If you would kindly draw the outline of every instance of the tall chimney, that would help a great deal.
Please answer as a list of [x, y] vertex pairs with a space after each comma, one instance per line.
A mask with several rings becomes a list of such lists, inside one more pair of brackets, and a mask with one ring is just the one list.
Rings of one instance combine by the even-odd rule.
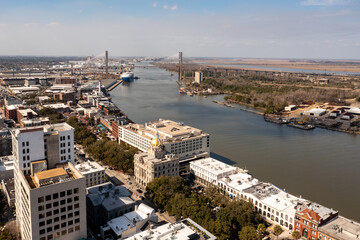
[[105, 51], [105, 61], [106, 75], [106, 79], [108, 79], [108, 51]]

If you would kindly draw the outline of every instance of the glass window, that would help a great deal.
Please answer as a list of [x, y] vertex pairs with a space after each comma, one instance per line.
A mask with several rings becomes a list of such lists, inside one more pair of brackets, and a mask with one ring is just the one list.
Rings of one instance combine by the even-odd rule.
[[40, 203], [44, 202], [44, 197], [39, 197], [38, 199], [38, 203]]

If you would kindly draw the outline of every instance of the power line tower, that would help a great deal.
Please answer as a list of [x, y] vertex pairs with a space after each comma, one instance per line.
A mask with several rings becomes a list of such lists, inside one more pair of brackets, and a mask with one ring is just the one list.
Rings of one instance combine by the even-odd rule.
[[108, 75], [108, 51], [105, 51], [105, 62], [106, 74], [106, 78], [107, 80], [109, 76]]
[[183, 84], [182, 79], [182, 52], [179, 52], [179, 62], [178, 77], [178, 84], [180, 88]]

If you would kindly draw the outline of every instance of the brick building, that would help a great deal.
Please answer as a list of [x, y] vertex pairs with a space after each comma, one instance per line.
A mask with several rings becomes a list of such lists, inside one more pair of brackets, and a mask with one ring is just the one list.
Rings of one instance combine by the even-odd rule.
[[320, 205], [315, 203], [311, 203], [309, 204], [298, 208], [295, 217], [295, 231], [299, 231], [301, 234], [301, 236], [307, 239], [319, 239], [319, 228], [338, 216], [338, 212]]

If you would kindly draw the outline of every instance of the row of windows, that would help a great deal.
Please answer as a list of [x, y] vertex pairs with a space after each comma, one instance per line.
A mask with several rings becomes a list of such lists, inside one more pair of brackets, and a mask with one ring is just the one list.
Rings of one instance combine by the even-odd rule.
[[[66, 223], [66, 222], [61, 223], [61, 225], [59, 224], [54, 225], [54, 230], [60, 229], [59, 228], [59, 227], [64, 228], [64, 227], [73, 225], [75, 221], [75, 224], [80, 222], [80, 218], [76, 218], [75, 220], [71, 220]], [[49, 220], [39, 222], [39, 228], [44, 227], [46, 223], [46, 225], [51, 225], [53, 223], [53, 219], [47, 219]], [[66, 218], [66, 215], [62, 215], [61, 218], [61, 220], [66, 220], [67, 218], [71, 218], [73, 217], [73, 213], [69, 213]], [[54, 219], [54, 223], [57, 222], [59, 222], [59, 218], [55, 219], [57, 220]], [[42, 228], [41, 230], [43, 230]], [[51, 229], [50, 231], [52, 231]]]
[[[53, 207], [58, 207], [59, 205], [59, 201], [55, 201], [57, 202], [49, 203], [45, 205], [38, 206], [38, 210], [41, 211], [45, 210], [46, 207], [47, 210]], [[74, 200], [74, 202], [79, 201], [79, 196], [75, 196], [74, 198], [70, 198], [64, 199], [60, 201], [60, 205], [65, 205], [67, 203], [72, 203]]]
[[49, 211], [45, 213], [47, 214], [43, 213], [40, 213], [39, 215], [39, 219], [42, 219], [46, 217], [44, 216], [48, 217], [51, 217], [53, 214], [54, 212], [54, 215], [59, 214], [59, 212], [63, 213], [67, 211], [72, 211], [73, 209], [77, 209], [79, 208], [79, 204], [77, 202], [77, 204], [66, 206], [68, 207], [63, 207], [59, 210], [60, 209], [56, 209], [53, 211]]
[[59, 193], [55, 193], [51, 195], [48, 195], [44, 197], [39, 197], [38, 199], [38, 203], [41, 203], [45, 201], [51, 201], [52, 199], [56, 199], [60, 197], [70, 196], [70, 195], [74, 194], [78, 194], [79, 192], [79, 188], [73, 188], [75, 189], [70, 189], [66, 191], [63, 191]]
[[[65, 140], [65, 136], [60, 136], [60, 141], [64, 141]], [[68, 140], [70, 140], [70, 135], [67, 136]]]
[[[44, 237], [46, 236], [40, 238], [40, 240], [51, 240], [55, 238], [59, 238], [60, 236], [65, 236], [63, 235], [69, 234], [75, 231], [79, 231], [80, 230], [80, 226], [78, 225], [77, 227], [76, 225], [74, 229], [73, 227], [66, 229], [68, 230], [63, 230], [61, 231], [61, 235], [60, 234], [60, 230], [59, 232], [55, 232], [54, 234], [47, 235], [47, 237]], [[43, 233], [39, 233], [42, 234], [40, 235], [45, 234], [44, 230]]]

